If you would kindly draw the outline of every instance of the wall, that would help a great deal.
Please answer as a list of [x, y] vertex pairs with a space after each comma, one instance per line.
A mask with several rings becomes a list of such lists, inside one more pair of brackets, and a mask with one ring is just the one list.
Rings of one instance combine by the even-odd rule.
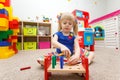
[[103, 0], [51, 0], [53, 1], [47, 0], [11, 0], [11, 2], [13, 9], [13, 14], [19, 17], [21, 21], [22, 20], [27, 20], [36, 21], [36, 16], [40, 17], [39, 18], [38, 22], [39, 21], [41, 21], [43, 16], [46, 16], [52, 18], [52, 27], [53, 25], [52, 29], [52, 33], [56, 32], [57, 30], [58, 29], [53, 27], [57, 27], [57, 20], [56, 16], [61, 12], [71, 12], [75, 9], [77, 9], [87, 11], [90, 13], [90, 19], [89, 21], [96, 18], [101, 16], [105, 14], [106, 12], [106, 2]]
[[120, 9], [120, 0], [107, 0], [107, 12], [105, 13], [110, 13], [119, 9]]

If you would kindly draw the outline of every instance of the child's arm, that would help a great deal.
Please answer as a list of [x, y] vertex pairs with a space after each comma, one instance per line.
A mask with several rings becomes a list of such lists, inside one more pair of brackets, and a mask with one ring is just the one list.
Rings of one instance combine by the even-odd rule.
[[76, 56], [80, 56], [80, 49], [79, 42], [79, 38], [77, 36], [75, 40], [74, 39], [75, 47], [75, 54]]
[[80, 53], [79, 40], [77, 36], [75, 40], [74, 39], [75, 47], [75, 52], [73, 56], [71, 56], [68, 62], [69, 65], [72, 65], [78, 63], [80, 59]]
[[52, 36], [52, 43], [53, 47], [61, 49], [61, 50], [64, 54], [67, 58], [71, 53], [69, 49], [65, 46], [62, 44], [58, 42], [58, 36], [56, 35], [55, 34], [53, 38]]

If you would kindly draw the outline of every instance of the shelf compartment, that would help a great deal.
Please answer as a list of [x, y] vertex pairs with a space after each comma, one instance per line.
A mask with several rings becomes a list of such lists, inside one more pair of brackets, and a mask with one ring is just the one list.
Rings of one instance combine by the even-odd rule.
[[36, 44], [38, 43], [34, 42], [24, 42], [24, 50], [35, 50], [36, 48]]
[[51, 46], [50, 41], [42, 41], [40, 42], [39, 43], [39, 49], [46, 49], [50, 48], [50, 44]]
[[24, 27], [23, 29], [25, 37], [26, 36], [36, 36], [36, 35], [37, 31], [36, 33], [37, 29], [38, 28], [33, 27], [35, 28], [30, 28]]
[[37, 42], [37, 36], [23, 36], [24, 40], [24, 42]]

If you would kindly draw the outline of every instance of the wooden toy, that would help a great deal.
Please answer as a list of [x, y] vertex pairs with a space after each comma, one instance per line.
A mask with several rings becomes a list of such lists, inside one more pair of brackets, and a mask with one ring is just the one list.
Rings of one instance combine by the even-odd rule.
[[62, 66], [60, 64], [62, 63], [57, 62], [55, 66], [54, 67], [53, 69], [51, 62], [51, 56], [46, 56], [44, 60], [44, 76], [45, 80], [48, 80], [51, 75], [51, 73], [57, 72], [66, 73], [66, 72], [71, 73], [82, 73], [84, 76], [84, 80], [89, 80], [89, 74], [88, 63], [88, 59], [87, 58], [83, 56], [81, 57], [82, 61], [82, 63], [70, 66], [66, 64], [64, 64], [64, 68], [63, 66], [61, 70], [60, 66]]
[[[50, 52], [52, 53], [49, 53], [43, 56], [40, 56], [37, 60], [37, 61], [42, 67], [44, 64], [44, 58], [47, 56], [53, 56], [54, 54], [55, 58], [56, 58], [60, 56], [64, 56], [64, 54], [62, 53], [58, 54], [54, 52]], [[63, 60], [66, 61], [68, 60]], [[59, 60], [58, 58], [57, 60]], [[55, 60], [56, 62], [56, 59]]]
[[60, 56], [60, 68], [63, 69], [64, 61], [64, 57], [62, 56]]
[[21, 71], [29, 69], [31, 69], [31, 67], [30, 66], [26, 67], [20, 68]]

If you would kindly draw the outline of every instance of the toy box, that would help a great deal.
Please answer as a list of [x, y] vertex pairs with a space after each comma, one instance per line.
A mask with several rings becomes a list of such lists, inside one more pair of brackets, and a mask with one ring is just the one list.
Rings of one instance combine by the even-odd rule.
[[24, 42], [24, 50], [35, 50], [36, 48], [36, 42]]
[[31, 28], [25, 27], [23, 29], [24, 35], [29, 36], [36, 36], [36, 29], [38, 28], [33, 27], [35, 28]]
[[39, 49], [46, 49], [50, 48], [50, 42], [48, 41], [42, 42], [44, 41], [40, 42], [39, 43]]

